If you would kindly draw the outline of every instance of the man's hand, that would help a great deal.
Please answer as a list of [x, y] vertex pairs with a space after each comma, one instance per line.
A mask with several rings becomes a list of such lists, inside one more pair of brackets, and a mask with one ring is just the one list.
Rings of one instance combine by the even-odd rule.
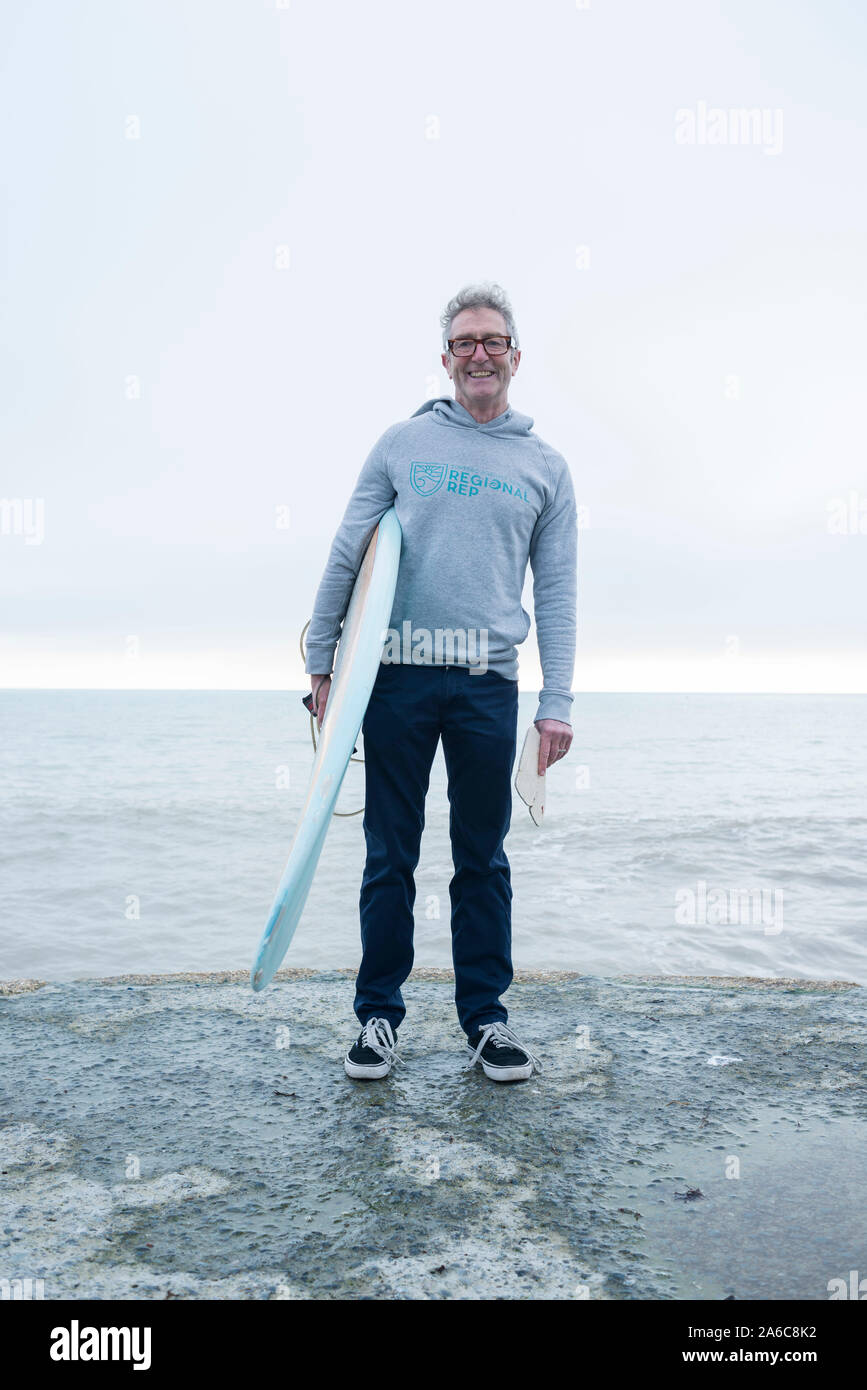
[[318, 721], [318, 728], [321, 729], [331, 685], [331, 675], [313, 674], [311, 678], [311, 689], [314, 711]]
[[569, 749], [573, 738], [573, 731], [571, 725], [552, 719], [535, 720], [535, 727], [539, 730], [540, 736], [538, 775], [543, 776], [549, 766], [565, 756]]

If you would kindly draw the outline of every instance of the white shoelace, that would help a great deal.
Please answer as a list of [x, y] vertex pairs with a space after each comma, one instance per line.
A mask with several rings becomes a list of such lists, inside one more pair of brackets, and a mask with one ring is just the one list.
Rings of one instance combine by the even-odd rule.
[[536, 1071], [542, 1072], [540, 1060], [520, 1041], [513, 1030], [504, 1023], [498, 1021], [482, 1026], [480, 1041], [469, 1063], [467, 1068], [474, 1066], [488, 1041], [492, 1041], [495, 1047], [517, 1048], [527, 1056]]
[[382, 1058], [392, 1064], [401, 1061], [396, 1049], [396, 1041], [390, 1024], [386, 1018], [371, 1018], [362, 1028], [361, 1045], [370, 1049]]

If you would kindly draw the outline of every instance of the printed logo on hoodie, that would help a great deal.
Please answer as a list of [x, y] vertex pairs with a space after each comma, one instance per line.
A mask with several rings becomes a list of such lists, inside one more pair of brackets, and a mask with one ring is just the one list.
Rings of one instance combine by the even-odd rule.
[[445, 476], [446, 466], [442, 464], [426, 462], [411, 462], [410, 482], [413, 489], [422, 496], [429, 496], [438, 491], [442, 484]]
[[482, 475], [454, 468], [449, 469], [443, 464], [423, 462], [412, 462], [410, 469], [410, 483], [414, 490], [422, 496], [431, 496], [440, 489], [447, 477], [447, 491], [464, 496], [475, 496], [484, 488], [489, 488], [493, 491], [500, 491], [503, 495], [516, 497], [527, 503], [531, 503], [526, 490], [490, 475]]

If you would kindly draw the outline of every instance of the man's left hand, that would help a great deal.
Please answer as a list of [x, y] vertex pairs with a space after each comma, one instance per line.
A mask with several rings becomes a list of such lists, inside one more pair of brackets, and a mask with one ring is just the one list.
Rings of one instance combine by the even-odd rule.
[[571, 725], [552, 719], [535, 720], [535, 727], [539, 730], [540, 736], [538, 775], [543, 776], [549, 766], [565, 756], [571, 746], [573, 730]]

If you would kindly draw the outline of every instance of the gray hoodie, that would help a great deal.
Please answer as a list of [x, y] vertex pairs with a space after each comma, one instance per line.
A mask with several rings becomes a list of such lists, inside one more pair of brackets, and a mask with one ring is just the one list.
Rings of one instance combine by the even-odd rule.
[[[528, 560], [533, 570], [533, 600], [543, 679], [535, 720], [551, 718], [570, 723], [576, 639], [577, 569], [577, 514], [571, 477], [565, 458], [532, 431], [533, 420], [511, 408], [483, 425], [450, 396], [427, 400], [409, 419], [390, 426], [375, 444], [363, 466], [336, 535], [316, 598], [307, 640], [307, 673], [330, 673], [342, 623], [368, 540], [384, 512], [394, 505], [404, 536], [390, 628], [407, 638], [411, 630], [460, 630], [485, 634], [474, 650], [469, 637], [466, 658], [444, 657], [453, 664], [478, 665], [483, 639], [486, 644], [485, 665], [510, 680], [518, 679], [517, 649], [529, 632], [530, 618], [520, 603]], [[413, 652], [404, 640], [385, 659], [427, 663], [443, 660], [422, 643]]]

